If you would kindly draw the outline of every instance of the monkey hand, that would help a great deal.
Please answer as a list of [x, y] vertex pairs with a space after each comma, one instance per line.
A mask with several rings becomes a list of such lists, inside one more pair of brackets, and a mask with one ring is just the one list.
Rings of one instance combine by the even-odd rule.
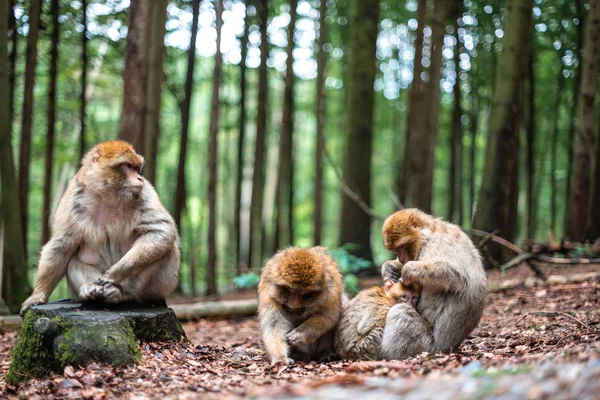
[[95, 282], [93, 283], [85, 284], [80, 287], [79, 294], [80, 299], [85, 300], [92, 300], [101, 299], [103, 291], [103, 286], [98, 284]]
[[382, 275], [384, 282], [390, 280], [394, 282], [398, 282], [400, 280], [401, 272], [403, 269], [403, 267], [399, 267], [398, 263], [393, 261], [386, 261], [382, 266]]
[[296, 328], [286, 334], [286, 339], [287, 343], [291, 346], [296, 347], [304, 345], [309, 344], [307, 341], [307, 335], [303, 332], [297, 328]]
[[20, 317], [24, 317], [27, 311], [33, 306], [46, 303], [47, 301], [47, 297], [42, 293], [36, 293], [34, 292], [22, 305], [22, 307], [20, 311]]
[[102, 294], [101, 296], [104, 301], [113, 303], [121, 301], [123, 297], [123, 291], [121, 285], [106, 276], [101, 276], [94, 284], [101, 285], [102, 289]]
[[292, 359], [288, 357], [284, 356], [279, 356], [281, 357], [276, 357], [272, 359], [271, 363], [271, 367], [279, 374], [280, 373], [287, 369], [287, 368], [295, 366], [295, 361]]
[[422, 267], [415, 262], [411, 261], [405, 264], [402, 269], [401, 274], [401, 282], [406, 285], [412, 285], [418, 283], [418, 275], [419, 271]]

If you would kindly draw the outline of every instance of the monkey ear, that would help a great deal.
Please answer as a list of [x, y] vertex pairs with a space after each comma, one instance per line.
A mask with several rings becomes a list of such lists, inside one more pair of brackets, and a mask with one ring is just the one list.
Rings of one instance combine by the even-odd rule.
[[384, 285], [384, 290], [387, 296], [390, 293], [391, 289], [394, 284], [395, 283], [391, 280], [387, 280]]
[[422, 218], [418, 215], [413, 215], [415, 214], [411, 215], [410, 215], [408, 219], [409, 223], [412, 228], [420, 228], [423, 226], [423, 222]]

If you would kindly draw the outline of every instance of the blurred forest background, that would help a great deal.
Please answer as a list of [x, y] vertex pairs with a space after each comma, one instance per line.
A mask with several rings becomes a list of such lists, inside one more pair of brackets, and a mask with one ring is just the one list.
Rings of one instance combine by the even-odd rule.
[[[591, 248], [600, 234], [600, 146], [598, 138], [598, 60], [600, 48], [600, 0], [173, 0], [1, 0], [0, 8], [0, 151], [3, 233], [2, 297], [11, 309], [21, 304], [34, 281], [39, 249], [50, 236], [49, 220], [82, 155], [97, 142], [122, 137], [146, 157], [145, 173], [178, 223], [182, 239], [181, 293], [210, 295], [254, 284], [263, 262], [278, 248], [320, 244], [330, 247], [346, 272], [357, 272], [390, 258], [380, 240], [382, 217], [403, 206], [414, 206], [459, 224], [470, 232], [492, 232], [525, 248], [536, 241], [555, 243], [564, 238]], [[67, 296], [63, 283], [53, 298]]]

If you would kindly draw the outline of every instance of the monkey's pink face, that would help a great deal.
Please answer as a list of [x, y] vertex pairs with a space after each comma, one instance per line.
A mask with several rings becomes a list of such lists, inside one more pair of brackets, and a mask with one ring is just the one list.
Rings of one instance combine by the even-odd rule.
[[140, 173], [140, 168], [128, 163], [119, 165], [119, 170], [123, 178], [121, 186], [124, 191], [134, 197], [137, 198], [140, 194], [144, 184], [144, 181]]

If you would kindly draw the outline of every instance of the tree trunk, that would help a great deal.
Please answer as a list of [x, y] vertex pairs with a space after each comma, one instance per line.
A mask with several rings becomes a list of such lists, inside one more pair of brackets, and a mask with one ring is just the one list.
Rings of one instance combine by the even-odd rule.
[[86, 113], [87, 101], [86, 97], [87, 83], [87, 71], [88, 61], [87, 46], [88, 42], [87, 35], [88, 26], [87, 21], [87, 0], [82, 0], [82, 13], [81, 17], [83, 28], [81, 39], [82, 47], [82, 62], [80, 102], [80, 126], [79, 149], [79, 158], [82, 159], [87, 149], [86, 138]]
[[185, 168], [190, 115], [191, 99], [193, 91], [195, 58], [196, 54], [196, 42], [198, 27], [200, 0], [193, 0], [193, 16], [191, 30], [190, 46], [188, 50], [187, 70], [183, 101], [180, 107], [182, 117], [179, 159], [177, 177], [176, 193], [173, 217], [177, 226], [180, 227], [182, 213], [186, 206], [186, 189]]
[[[573, 18], [577, 18], [579, 22], [576, 28], [576, 54], [578, 62], [574, 79], [574, 83], [572, 93], [572, 108], [570, 113], [569, 126], [568, 146], [567, 151], [567, 170], [566, 179], [565, 204], [569, 206], [571, 195], [571, 182], [572, 176], [573, 158], [575, 150], [576, 117], [579, 99], [579, 92], [582, 74], [583, 59], [582, 61], [584, 31], [583, 22], [583, 7], [582, 0], [575, 0], [576, 10], [576, 14]], [[564, 213], [564, 228], [566, 233], [568, 224], [569, 212]]]
[[166, 10], [167, 4], [167, 0], [154, 0], [151, 7], [150, 24], [148, 46], [147, 50], [148, 54], [147, 92], [145, 122], [145, 176], [150, 182], [155, 183], [156, 177], [156, 169], [158, 146], [158, 142], [160, 134], [160, 122], [162, 83], [163, 83], [163, 62], [165, 50], [164, 43], [164, 38], [166, 30], [165, 26], [167, 15]]
[[242, 189], [244, 178], [244, 156], [246, 129], [246, 61], [248, 41], [249, 27], [250, 23], [247, 14], [244, 18], [244, 33], [240, 40], [241, 49], [240, 74], [239, 88], [240, 92], [239, 109], [239, 117], [237, 161], [235, 206], [234, 217], [234, 224], [236, 245], [237, 267], [238, 276], [248, 267], [248, 254], [242, 254], [241, 211], [241, 203]]
[[[519, 117], [520, 80], [522, 76], [519, 59], [522, 55], [522, 32], [530, 28], [528, 24], [529, 16], [532, 12], [532, 0], [508, 0], [506, 8], [504, 34], [502, 45], [502, 56], [498, 59], [495, 88], [493, 96], [485, 163], [477, 208], [473, 226], [490, 232], [499, 228], [502, 236], [510, 240], [514, 239], [517, 229], [516, 223], [518, 191]], [[500, 254], [496, 249], [494, 256]]]
[[454, 52], [454, 59], [456, 78], [454, 89], [454, 104], [452, 120], [451, 154], [449, 187], [451, 192], [449, 198], [448, 214], [451, 221], [457, 224], [461, 224], [462, 220], [462, 149], [463, 151], [462, 137], [463, 133], [461, 120], [462, 116], [460, 80], [460, 50], [458, 30], [459, 26], [458, 21], [461, 15], [462, 7], [456, 7], [457, 11], [455, 15], [456, 44]]
[[52, 0], [51, 4], [52, 32], [51, 41], [52, 41], [50, 54], [49, 87], [48, 93], [47, 116], [46, 157], [44, 175], [44, 188], [42, 218], [42, 233], [40, 245], [42, 246], [49, 240], [50, 235], [51, 198], [54, 147], [55, 135], [56, 107], [56, 95], [57, 73], [59, 34], [59, 0]]
[[216, 207], [217, 173], [218, 139], [220, 101], [219, 96], [222, 66], [222, 58], [220, 48], [221, 39], [223, 4], [223, 0], [215, 0], [214, 4], [216, 15], [216, 30], [217, 36], [216, 40], [217, 46], [213, 74], [213, 83], [211, 107], [210, 126], [208, 153], [208, 158], [209, 180], [208, 186], [209, 208], [208, 239], [208, 259], [206, 275], [207, 295], [213, 295], [217, 293], [216, 276], [217, 255], [216, 248]]
[[598, 206], [600, 203], [600, 126], [599, 129], [596, 141], [595, 166], [593, 178], [593, 191], [591, 195], [590, 214], [590, 221], [588, 237], [591, 241], [594, 241], [600, 237], [600, 210]]
[[[379, 18], [379, 0], [352, 0], [351, 33], [348, 64], [348, 97], [346, 101], [346, 114], [345, 143], [343, 167], [343, 180], [369, 207], [371, 203], [371, 192], [370, 188], [373, 128], [374, 90], [374, 83], [376, 72], [376, 46]], [[372, 261], [372, 253], [370, 237], [371, 217], [365, 213], [357, 203], [347, 196], [343, 194], [340, 221], [340, 244], [351, 243], [360, 246], [353, 253], [362, 258]]]
[[[552, 236], [556, 234], [555, 229], [557, 218], [557, 157], [558, 135], [560, 116], [560, 112], [561, 98], [564, 87], [565, 78], [563, 72], [563, 68], [562, 57], [558, 60], [559, 64], [559, 73], [557, 79], [558, 84], [557, 86], [556, 101], [553, 109], [555, 114], [554, 117], [554, 123], [551, 136], [551, 166], [550, 170], [551, 176], [551, 188], [550, 225]], [[532, 238], [529, 235], [528, 238]]]
[[129, 142], [139, 154], [143, 154], [145, 150], [145, 142], [144, 127], [146, 107], [147, 64], [148, 56], [147, 47], [150, 24], [150, 17], [152, 5], [151, 0], [131, 0], [128, 15], [128, 31], [125, 52], [124, 82], [123, 103], [122, 107], [119, 138]]
[[287, 39], [288, 41], [286, 50], [287, 56], [286, 74], [284, 79], [285, 85], [284, 91], [282, 121], [282, 129], [280, 143], [279, 163], [277, 193], [277, 228], [276, 238], [277, 248], [281, 248], [293, 245], [294, 240], [293, 217], [293, 141], [294, 119], [294, 83], [293, 60], [294, 36], [297, 14], [296, 10], [297, 6], [297, 0], [290, 0], [290, 21], [288, 26]]
[[327, 26], [326, 22], [327, 8], [327, 4], [326, 0], [320, 0], [320, 4], [318, 52], [316, 56], [317, 67], [316, 110], [316, 116], [317, 124], [316, 129], [315, 174], [314, 199], [313, 228], [313, 245], [321, 245], [323, 204], [323, 157], [325, 137], [326, 100], [325, 77], [326, 64], [327, 60], [324, 48], [327, 41]]
[[478, 86], [474, 74], [471, 74], [471, 93], [470, 116], [470, 126], [471, 144], [469, 156], [469, 207], [470, 205], [469, 214], [469, 218], [471, 225], [473, 222], [475, 207], [475, 182], [476, 160], [476, 153], [477, 145], [476, 147], [477, 134], [479, 119], [479, 100], [477, 90]]
[[21, 206], [21, 215], [22, 237], [25, 254], [27, 253], [28, 211], [29, 187], [29, 181], [31, 157], [32, 127], [33, 122], [34, 98], [35, 72], [37, 61], [37, 51], [42, 3], [42, 0], [30, 0], [29, 27], [27, 42], [23, 103], [22, 109], [21, 136], [19, 164], [19, 199]]
[[9, 80], [10, 90], [9, 88], [10, 119], [11, 124], [10, 127], [12, 133], [12, 124], [14, 116], [14, 99], [16, 80], [16, 64], [18, 48], [18, 35], [15, 12], [14, 13], [15, 0], [9, 0], [9, 23], [8, 27], [12, 45], [9, 57]]
[[535, 51], [534, 47], [535, 41], [533, 34], [533, 27], [531, 23], [531, 15], [530, 13], [528, 24], [530, 26], [526, 35], [527, 39], [526, 44], [527, 52], [523, 54], [523, 59], [527, 61], [527, 81], [529, 85], [529, 90], [527, 96], [528, 103], [527, 108], [526, 145], [526, 176], [527, 180], [526, 191], [526, 208], [527, 218], [526, 235], [527, 239], [533, 239], [535, 234], [535, 226], [537, 218], [533, 195], [534, 185], [534, 176], [535, 172], [534, 167], [535, 143], [535, 72], [534, 67]]
[[422, 104], [425, 93], [425, 82], [423, 79], [423, 66], [422, 61], [425, 23], [427, 0], [418, 0], [418, 28], [416, 32], [415, 51], [413, 71], [413, 77], [410, 92], [409, 109], [407, 115], [407, 124], [405, 145], [401, 171], [398, 175], [397, 192], [399, 198], [403, 204], [407, 201], [407, 188], [409, 177], [409, 161], [412, 144], [415, 139], [411, 139], [412, 136], [420, 136], [422, 132], [420, 124], [421, 120], [417, 117], [422, 111]]
[[[405, 164], [408, 168], [405, 172], [411, 179], [405, 178], [405, 205], [417, 207], [426, 212], [431, 212], [433, 185], [434, 155], [437, 139], [438, 121], [440, 101], [439, 90], [442, 62], [442, 48], [446, 25], [447, 3], [441, 0], [433, 0], [433, 19], [430, 52], [431, 65], [429, 71], [429, 77], [426, 83], [420, 83], [423, 87], [422, 95], [417, 101], [416, 108], [411, 102], [411, 110], [409, 130], [407, 138], [407, 158]], [[417, 53], [415, 57], [416, 63], [421, 57]]]
[[[2, 268], [2, 298], [12, 313], [17, 313], [22, 303], [27, 297], [30, 291], [27, 275], [27, 266], [22, 231], [20, 207], [12, 150], [9, 118], [0, 118], [0, 183], [2, 187], [0, 202], [1, 218], [4, 228], [4, 247]], [[0, 2], [0, 115], [10, 115], [9, 85], [7, 29], [9, 8], [7, 2]]]
[[591, 169], [591, 163], [593, 148], [593, 132], [594, 112], [593, 108], [597, 85], [597, 76], [598, 58], [600, 50], [600, 0], [590, 1], [586, 30], [586, 34], [578, 108], [578, 122], [572, 171], [571, 190], [572, 190], [568, 209], [569, 214], [566, 228], [567, 238], [574, 241], [583, 242], [587, 237], [588, 225], [590, 221]]
[[265, 180], [264, 175], [265, 141], [267, 118], [268, 84], [267, 75], [268, 43], [267, 27], [268, 21], [268, 0], [261, 0], [257, 6], [260, 19], [259, 29], [261, 36], [260, 52], [261, 54], [261, 64], [259, 68], [259, 77], [257, 121], [255, 150], [254, 161], [254, 169], [252, 183], [251, 208], [250, 213], [250, 235], [249, 264], [250, 268], [259, 268], [262, 263], [261, 257], [263, 236], [263, 220], [262, 215], [264, 196], [264, 186]]

